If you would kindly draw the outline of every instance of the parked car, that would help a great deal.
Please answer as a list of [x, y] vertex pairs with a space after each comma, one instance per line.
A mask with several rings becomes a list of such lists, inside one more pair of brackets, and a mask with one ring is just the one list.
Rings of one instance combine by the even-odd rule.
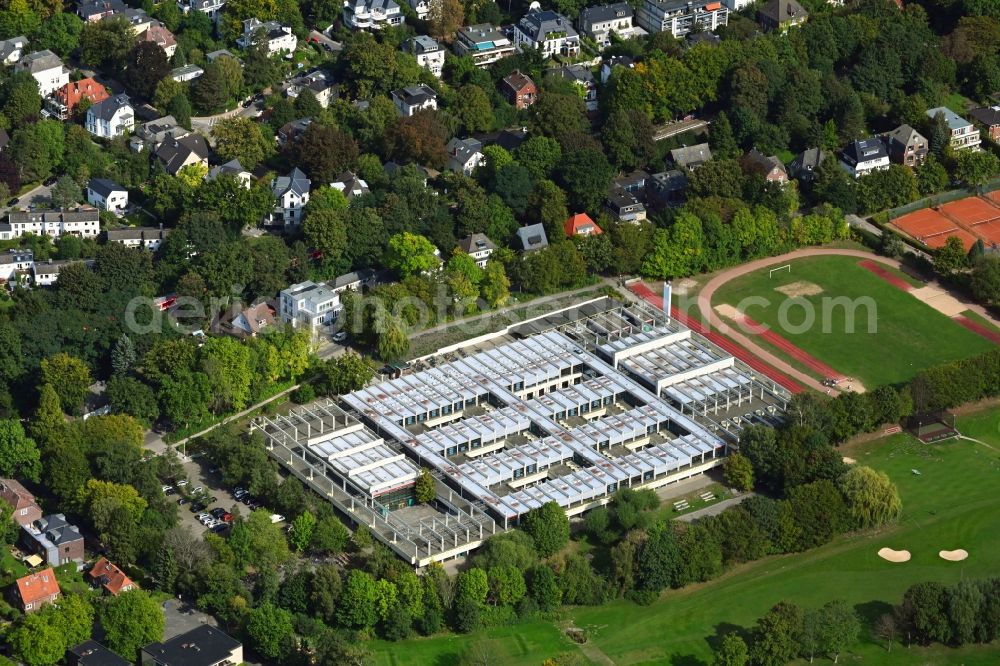
[[188, 503], [187, 499], [182, 497], [177, 500], [177, 504], [180, 505], [184, 505]]
[[217, 533], [221, 532], [225, 530], [230, 526], [225, 523], [220, 523], [210, 528], [213, 532]]
[[178, 481], [177, 480], [176, 485], [179, 487], [183, 487], [188, 485], [190, 480], [186, 479], [182, 479]]
[[339, 343], [344, 342], [347, 338], [347, 333], [343, 331], [339, 331], [332, 336], [333, 341]]
[[225, 509], [220, 507], [216, 507], [209, 512], [213, 517], [218, 518], [222, 515], [226, 513]]
[[283, 515], [279, 514], [272, 514], [270, 517], [272, 523], [276, 524], [277, 523], [282, 522], [286, 519]]
[[194, 502], [190, 508], [191, 513], [198, 513], [204, 511], [206, 505], [200, 502]]
[[203, 492], [204, 490], [203, 486], [199, 486], [194, 488], [192, 492], [195, 494], [199, 494]]
[[227, 524], [232, 522], [233, 521], [233, 517], [231, 513], [226, 512], [219, 518], [222, 522], [227, 523]]
[[174, 487], [170, 485], [163, 485], [161, 489], [163, 493], [167, 494], [169, 491], [174, 490]]
[[7, 206], [13, 206], [18, 204], [19, 202], [19, 198], [15, 197], [14, 197], [7, 202]]

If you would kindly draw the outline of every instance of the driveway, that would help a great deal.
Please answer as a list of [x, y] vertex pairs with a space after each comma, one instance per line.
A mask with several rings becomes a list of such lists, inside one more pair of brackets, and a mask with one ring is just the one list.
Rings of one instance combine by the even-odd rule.
[[322, 33], [316, 30], [312, 30], [309, 34], [308, 39], [309, 42], [320, 44], [328, 48], [327, 50], [333, 53], [339, 53], [343, 48], [342, 44], [331, 39]]
[[19, 197], [19, 202], [13, 207], [6, 206], [8, 199], [4, 200], [0, 203], [0, 214], [5, 214], [13, 208], [21, 209], [26, 210], [30, 204], [35, 203], [40, 204], [45, 203], [47, 206], [50, 196], [52, 186], [40, 185]]

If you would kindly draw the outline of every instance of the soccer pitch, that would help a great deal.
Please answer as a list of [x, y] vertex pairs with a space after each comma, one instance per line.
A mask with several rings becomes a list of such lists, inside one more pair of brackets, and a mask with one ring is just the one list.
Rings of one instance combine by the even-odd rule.
[[[733, 306], [758, 322], [766, 325], [790, 342], [849, 377], [857, 377], [869, 389], [881, 385], [906, 381], [923, 368], [985, 352], [993, 347], [990, 342], [962, 327], [938, 311], [859, 265], [856, 257], [823, 256], [792, 261], [788, 270], [771, 271], [789, 262], [781, 262], [735, 279], [719, 288], [713, 298], [712, 307], [729, 312]], [[908, 282], [914, 282], [901, 273], [887, 269]]]

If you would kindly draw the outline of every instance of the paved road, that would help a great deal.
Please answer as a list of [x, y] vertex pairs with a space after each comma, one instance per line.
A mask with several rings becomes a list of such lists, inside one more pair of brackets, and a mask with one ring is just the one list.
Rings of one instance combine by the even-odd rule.
[[234, 117], [253, 118], [258, 116], [262, 113], [261, 102], [256, 102], [248, 107], [244, 108], [242, 104], [235, 109], [211, 116], [199, 117], [191, 117], [191, 123], [192, 129], [208, 135], [215, 123], [222, 119]]
[[749, 492], [717, 503], [713, 505], [679, 516], [675, 520], [686, 522], [691, 522], [697, 519], [720, 514], [726, 509], [739, 504], [755, 495], [755, 493]]
[[19, 197], [19, 201], [13, 208], [6, 205], [9, 198], [0, 202], [0, 214], [5, 214], [14, 208], [26, 210], [30, 204], [34, 203], [41, 204], [48, 204], [51, 190], [51, 186], [40, 185]]
[[[820, 256], [850, 256], [877, 262], [902, 270], [902, 264], [897, 260], [858, 250], [830, 248], [809, 248], [799, 250], [776, 257], [765, 258], [735, 267], [713, 277], [703, 288], [698, 295], [697, 304], [701, 317], [713, 328], [719, 331], [764, 361], [802, 384], [821, 392], [826, 393], [828, 389], [815, 379], [757, 344], [754, 336], [748, 336], [722, 319], [712, 307], [712, 298], [719, 288], [730, 281], [751, 272], [763, 269], [776, 264], [802, 258]], [[944, 290], [961, 302], [965, 307], [984, 317], [995, 325], [1000, 327], [1000, 322], [983, 307], [969, 301], [962, 295], [949, 289], [938, 283], [932, 281], [931, 285]]]

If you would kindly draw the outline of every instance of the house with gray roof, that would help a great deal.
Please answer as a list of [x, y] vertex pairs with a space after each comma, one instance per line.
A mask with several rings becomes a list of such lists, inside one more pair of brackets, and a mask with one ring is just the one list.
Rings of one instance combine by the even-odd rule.
[[520, 227], [517, 231], [515, 238], [519, 249], [525, 253], [542, 249], [548, 246], [548, 243], [544, 227], [541, 223], [538, 223]]
[[942, 115], [949, 131], [951, 148], [956, 151], [965, 150], [980, 150], [981, 140], [979, 129], [947, 107], [938, 107], [926, 110], [927, 118], [935, 119], [938, 115]]
[[344, 0], [344, 4], [342, 16], [344, 24], [352, 30], [380, 30], [386, 27], [393, 27], [401, 25], [404, 21], [404, 17], [398, 4], [393, 0]]
[[885, 139], [890, 158], [894, 162], [912, 167], [916, 167], [924, 162], [929, 150], [929, 144], [927, 139], [908, 124], [904, 124], [885, 135]]
[[552, 57], [558, 55], [570, 57], [578, 55], [580, 51], [580, 43], [579, 36], [568, 18], [551, 10], [532, 9], [518, 21], [514, 28], [514, 43], [518, 50], [534, 49], [541, 51], [543, 57]]
[[403, 46], [404, 51], [413, 54], [419, 65], [432, 73], [435, 77], [440, 78], [442, 74], [445, 57], [445, 50], [437, 41], [427, 35], [419, 35], [407, 39]]
[[889, 157], [882, 139], [878, 136], [854, 141], [848, 144], [841, 156], [841, 165], [853, 178], [859, 178], [878, 170], [887, 170], [890, 165]]
[[809, 15], [808, 11], [795, 0], [770, 0], [758, 9], [758, 22], [767, 30], [786, 32], [791, 28], [805, 23]]
[[221, 176], [231, 176], [237, 179], [243, 187], [249, 189], [251, 185], [252, 174], [242, 166], [238, 159], [235, 158], [223, 164], [214, 166], [210, 168], [205, 177], [205, 181], [212, 181]]
[[171, 229], [165, 229], [161, 223], [158, 227], [123, 227], [116, 229], [110, 229], [105, 232], [108, 243], [117, 243], [132, 248], [141, 248], [155, 252], [170, 233]]
[[[78, 568], [82, 566], [85, 558], [83, 537], [77, 527], [69, 523], [63, 514], [51, 514], [22, 527], [20, 543], [26, 551], [43, 557], [50, 566], [55, 567], [74, 562]], [[64, 264], [69, 262], [59, 262]]]
[[341, 192], [349, 200], [370, 192], [367, 182], [359, 177], [353, 172], [348, 171], [338, 175], [330, 185], [333, 188]]
[[125, 11], [129, 8], [122, 0], [77, 0], [77, 15], [85, 22], [92, 23]]
[[796, 155], [788, 165], [788, 172], [791, 177], [806, 182], [812, 181], [816, 177], [816, 172], [827, 156], [825, 152], [819, 148], [809, 148]]
[[119, 217], [123, 216], [128, 203], [128, 192], [125, 188], [111, 180], [100, 178], [92, 178], [87, 185], [87, 199], [90, 204], [101, 210], [106, 210], [113, 213]]
[[483, 23], [460, 28], [457, 32], [453, 48], [458, 56], [470, 56], [477, 67], [484, 68], [514, 53], [515, 47], [504, 31], [492, 25]]
[[972, 109], [969, 113], [972, 118], [986, 129], [987, 136], [994, 142], [1000, 142], [1000, 106], [994, 106], [990, 107]]
[[277, 200], [276, 209], [269, 215], [268, 223], [272, 225], [280, 224], [287, 228], [300, 225], [303, 209], [308, 201], [311, 188], [311, 180], [296, 166], [287, 176], [278, 176], [272, 183], [272, 192]]
[[401, 116], [408, 117], [421, 110], [437, 110], [437, 94], [433, 89], [424, 84], [411, 85], [391, 92], [391, 98]]
[[485, 268], [489, 258], [497, 247], [484, 233], [473, 233], [459, 240], [457, 244], [458, 249], [472, 257], [480, 268]]
[[305, 328], [316, 338], [323, 330], [335, 321], [342, 307], [339, 293], [325, 284], [306, 281], [288, 287], [279, 293], [279, 316], [282, 321], [291, 325], [295, 328]]
[[38, 84], [40, 94], [43, 98], [48, 96], [68, 83], [70, 71], [66, 68], [60, 58], [50, 50], [46, 49], [22, 56], [15, 66], [15, 72], [29, 72]]
[[178, 82], [188, 82], [198, 78], [204, 74], [204, 70], [199, 66], [192, 64], [188, 64], [171, 70], [170, 75], [172, 79]]
[[610, 37], [613, 32], [619, 39], [628, 39], [645, 33], [645, 31], [633, 25], [634, 13], [631, 6], [626, 2], [620, 2], [612, 4], [590, 7], [582, 9], [577, 20], [577, 26], [582, 33], [591, 37], [602, 47], [609, 46], [611, 42]]
[[[34, 265], [34, 257], [32, 249], [22, 249], [12, 248], [0, 254], [0, 280], [7, 282], [16, 281], [18, 274], [27, 275], [32, 269]], [[3, 492], [4, 488], [2, 479], [0, 479], [0, 497], [4, 497]]]
[[474, 170], [485, 161], [482, 143], [474, 138], [459, 139], [455, 137], [450, 140], [446, 146], [448, 157], [445, 168], [450, 171], [461, 173], [467, 176], [471, 176]]
[[596, 111], [598, 107], [598, 97], [596, 81], [592, 71], [587, 66], [580, 64], [570, 64], [545, 70], [546, 76], [552, 76], [570, 81], [579, 89], [584, 101], [587, 111]]
[[135, 122], [135, 113], [128, 96], [124, 94], [120, 94], [108, 98], [91, 106], [87, 111], [86, 120], [86, 130], [99, 138], [110, 139], [127, 134], [133, 129]]
[[674, 149], [670, 151], [671, 159], [678, 167], [686, 169], [690, 171], [695, 169], [705, 163], [712, 160], [712, 156], [709, 145], [710, 144], [704, 143]]
[[167, 173], [176, 176], [184, 167], [195, 164], [200, 164], [207, 167], [210, 151], [206, 140], [202, 135], [195, 133], [190, 133], [177, 138], [169, 138], [162, 142], [155, 151], [156, 157]]
[[0, 41], [0, 61], [5, 66], [9, 66], [14, 64], [22, 58], [25, 48], [29, 45], [29, 40], [24, 36], [18, 36], [12, 38]]
[[134, 132], [129, 141], [130, 147], [133, 151], [138, 152], [148, 149], [155, 151], [163, 142], [181, 137], [191, 133], [186, 129], [180, 126], [174, 117], [169, 115], [144, 122], [136, 126]]

